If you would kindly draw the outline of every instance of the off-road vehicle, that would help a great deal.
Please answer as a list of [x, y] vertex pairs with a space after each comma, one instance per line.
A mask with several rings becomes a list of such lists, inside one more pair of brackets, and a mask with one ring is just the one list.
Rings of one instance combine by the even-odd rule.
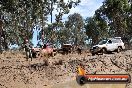
[[32, 50], [32, 54], [33, 58], [36, 58], [37, 57], [39, 53], [42, 48], [42, 46], [35, 46], [37, 47], [33, 47]]
[[73, 45], [71, 44], [64, 44], [60, 47], [62, 48], [58, 50], [58, 53], [65, 54], [71, 53], [72, 51]]
[[114, 51], [119, 52], [124, 49], [125, 49], [124, 43], [123, 42], [121, 38], [122, 37], [114, 37], [116, 38], [111, 38], [105, 39], [101, 41], [96, 45], [93, 46], [90, 50], [93, 56], [94, 55], [99, 53], [104, 54], [102, 53], [113, 52]]

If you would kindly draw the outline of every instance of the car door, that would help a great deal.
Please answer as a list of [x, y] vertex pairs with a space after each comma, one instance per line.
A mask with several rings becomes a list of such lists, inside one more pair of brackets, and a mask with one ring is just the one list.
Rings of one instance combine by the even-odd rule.
[[107, 51], [114, 51], [116, 49], [116, 45], [110, 40], [108, 40], [106, 44]]
[[112, 42], [114, 43], [115, 49], [116, 50], [119, 48], [117, 47], [122, 45], [121, 44], [120, 42], [122, 42], [118, 39], [113, 39]]

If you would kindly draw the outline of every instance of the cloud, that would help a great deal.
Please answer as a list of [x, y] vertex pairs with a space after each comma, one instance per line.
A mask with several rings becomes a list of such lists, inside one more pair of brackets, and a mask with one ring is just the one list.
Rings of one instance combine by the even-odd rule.
[[69, 14], [68, 15], [66, 15], [64, 15], [63, 19], [67, 19], [68, 16], [70, 14], [77, 13], [81, 14], [81, 16], [85, 19], [87, 17], [93, 16], [95, 12], [103, 3], [101, 3], [105, 0], [81, 0], [81, 3], [76, 7], [71, 9]]
[[70, 13], [68, 14], [79, 13], [84, 17], [84, 18], [89, 17], [94, 15], [95, 10], [96, 10], [103, 4], [101, 3], [105, 0], [81, 0], [81, 4], [80, 2], [79, 6], [76, 7], [71, 9]]
[[[71, 9], [69, 14], [64, 15], [62, 19], [65, 20], [67, 19], [68, 15], [76, 13], [82, 14], [80, 15], [84, 18], [88, 17], [93, 16], [95, 12], [103, 3], [101, 3], [105, 0], [81, 0], [81, 4], [80, 2], [79, 5], [74, 8]], [[53, 14], [54, 15], [58, 12], [56, 11], [54, 11]], [[55, 17], [56, 16], [53, 16], [53, 23], [55, 20], [54, 21]], [[64, 0], [64, 2], [68, 2], [68, 0]], [[49, 19], [48, 20], [50, 21], [50, 16], [48, 17]], [[75, 1], [77, 0], [73, 0]], [[48, 23], [50, 23], [49, 21]]]

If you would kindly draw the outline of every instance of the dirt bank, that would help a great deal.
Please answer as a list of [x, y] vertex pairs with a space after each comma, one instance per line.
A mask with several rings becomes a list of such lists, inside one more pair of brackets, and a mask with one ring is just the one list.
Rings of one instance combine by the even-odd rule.
[[[84, 65], [87, 72], [88, 73], [92, 73], [96, 74], [103, 73], [109, 73], [107, 74], [114, 73], [119, 73], [123, 74], [126, 73], [130, 73], [132, 76], [132, 50], [128, 50], [120, 53], [109, 54], [92, 56], [88, 54], [84, 54], [80, 55], [76, 54], [62, 55], [59, 54], [54, 57], [52, 57], [48, 58], [48, 63], [46, 63], [46, 61], [44, 59], [34, 58], [33, 61], [26, 61], [25, 57], [26, 56], [19, 52], [4, 52], [4, 53], [0, 55], [0, 88], [48, 88], [52, 86], [53, 85], [60, 84], [75, 79], [75, 77], [77, 73], [77, 68], [78, 64], [82, 63]], [[127, 85], [126, 88], [132, 88], [132, 83], [131, 83]]]

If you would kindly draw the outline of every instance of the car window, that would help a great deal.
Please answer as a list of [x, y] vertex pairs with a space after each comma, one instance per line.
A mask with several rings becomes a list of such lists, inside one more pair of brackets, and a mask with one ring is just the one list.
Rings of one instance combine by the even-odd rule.
[[103, 40], [98, 43], [99, 45], [106, 44], [107, 40]]
[[121, 43], [121, 40], [119, 39], [112, 39], [112, 42], [115, 43]]
[[41, 46], [36, 46], [36, 48], [41, 48]]
[[108, 40], [108, 44], [111, 44], [113, 42], [110, 40]]

